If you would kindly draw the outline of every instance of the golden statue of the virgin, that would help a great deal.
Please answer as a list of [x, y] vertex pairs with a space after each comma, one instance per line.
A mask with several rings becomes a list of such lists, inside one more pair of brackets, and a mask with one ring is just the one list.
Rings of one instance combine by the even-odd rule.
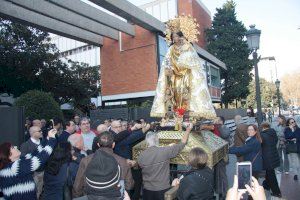
[[167, 22], [166, 40], [170, 42], [171, 45], [166, 54], [162, 64], [157, 86], [156, 93], [150, 115], [153, 117], [165, 117], [168, 111], [176, 112], [178, 110], [188, 111], [189, 116], [199, 119], [201, 118], [212, 119], [216, 117], [216, 114], [211, 99], [207, 84], [206, 75], [204, 64], [193, 47], [191, 43], [197, 41], [197, 34], [199, 34], [197, 27], [199, 26], [194, 19], [189, 16], [181, 16]]

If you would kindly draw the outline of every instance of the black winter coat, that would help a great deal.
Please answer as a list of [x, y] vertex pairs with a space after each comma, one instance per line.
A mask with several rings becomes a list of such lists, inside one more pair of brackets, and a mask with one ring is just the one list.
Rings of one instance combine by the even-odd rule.
[[262, 142], [262, 150], [263, 164], [263, 168], [266, 169], [274, 169], [280, 165], [280, 160], [277, 149], [276, 144], [277, 146], [278, 138], [276, 132], [274, 129], [270, 128], [271, 129], [267, 129], [261, 132]]
[[177, 192], [177, 198], [180, 200], [210, 200], [214, 199], [214, 191], [213, 187], [214, 183], [213, 171], [210, 168], [206, 167], [205, 168], [196, 170], [192, 170], [189, 172], [187, 174], [180, 182], [179, 188]]

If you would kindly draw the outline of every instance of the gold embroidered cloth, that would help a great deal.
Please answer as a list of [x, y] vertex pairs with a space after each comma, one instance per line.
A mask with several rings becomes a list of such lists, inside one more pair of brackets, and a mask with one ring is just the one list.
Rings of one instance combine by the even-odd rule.
[[[189, 137], [188, 142], [183, 149], [176, 157], [171, 159], [169, 163], [176, 164], [181, 164], [185, 165], [188, 161], [188, 156], [191, 149], [195, 147], [199, 147], [203, 149], [208, 155], [208, 160], [207, 165], [212, 168], [216, 164], [223, 158], [227, 159], [227, 155], [228, 143], [224, 140], [209, 131], [202, 131], [200, 132], [192, 132]], [[184, 133], [183, 131], [161, 131], [158, 133], [159, 141], [159, 146], [167, 146], [171, 144], [176, 144], [180, 142], [182, 137], [183, 137]], [[133, 159], [136, 160], [142, 151], [143, 151], [147, 148], [146, 141], [144, 140], [133, 147]]]
[[[153, 117], [165, 117], [165, 115], [168, 111], [168, 98], [174, 107], [174, 109], [181, 108], [188, 110], [191, 117], [199, 118], [214, 119], [216, 115], [211, 99], [207, 84], [206, 73], [204, 67], [204, 61], [200, 59], [196, 51], [190, 43], [187, 42], [181, 46], [172, 45], [169, 49], [163, 61], [157, 85], [156, 92], [150, 115]], [[172, 72], [172, 76], [167, 76], [170, 70]]]

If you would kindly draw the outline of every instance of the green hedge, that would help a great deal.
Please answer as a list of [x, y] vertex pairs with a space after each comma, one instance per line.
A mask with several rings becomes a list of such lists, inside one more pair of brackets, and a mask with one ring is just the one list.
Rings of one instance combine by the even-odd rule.
[[47, 121], [52, 118], [57, 117], [61, 119], [63, 119], [63, 114], [58, 103], [54, 100], [50, 93], [48, 93], [36, 90], [31, 90], [23, 94], [16, 100], [15, 105], [16, 106], [21, 107], [25, 107], [25, 116], [28, 116], [33, 118], [34, 119], [46, 119]]

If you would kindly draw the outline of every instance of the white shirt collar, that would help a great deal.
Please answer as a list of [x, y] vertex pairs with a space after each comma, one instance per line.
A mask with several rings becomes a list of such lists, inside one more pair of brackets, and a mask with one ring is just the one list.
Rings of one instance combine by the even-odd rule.
[[30, 138], [32, 142], [38, 145], [40, 145], [40, 140], [38, 139], [37, 141], [36, 139], [31, 137], [32, 138]]

